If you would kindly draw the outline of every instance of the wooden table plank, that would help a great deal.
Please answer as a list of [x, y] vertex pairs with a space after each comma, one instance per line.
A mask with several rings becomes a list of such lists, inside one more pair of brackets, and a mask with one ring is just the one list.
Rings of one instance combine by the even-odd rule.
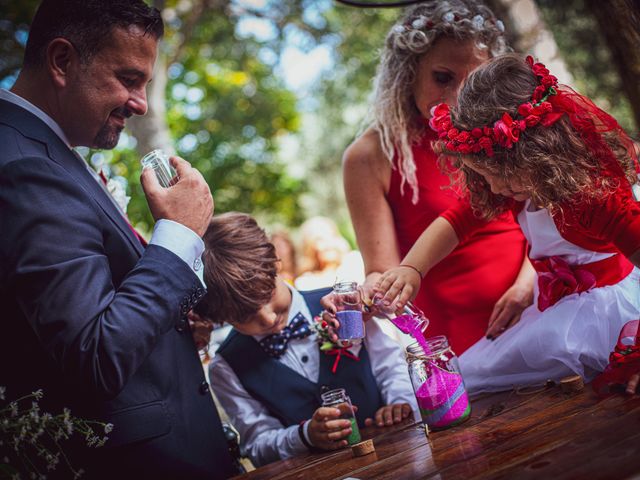
[[237, 478], [258, 479], [327, 479], [353, 477], [360, 479], [404, 479], [436, 477], [440, 479], [475, 478], [624, 478], [640, 472], [640, 397], [617, 396], [604, 400], [597, 399], [589, 387], [577, 394], [567, 396], [554, 387], [529, 396], [521, 396], [510, 393], [495, 394], [472, 400], [472, 418], [464, 424], [442, 432], [433, 432], [427, 439], [420, 424], [396, 426], [382, 429], [363, 429], [363, 437], [373, 436], [376, 449], [375, 454], [353, 459], [349, 449], [329, 453], [309, 455], [271, 464]]

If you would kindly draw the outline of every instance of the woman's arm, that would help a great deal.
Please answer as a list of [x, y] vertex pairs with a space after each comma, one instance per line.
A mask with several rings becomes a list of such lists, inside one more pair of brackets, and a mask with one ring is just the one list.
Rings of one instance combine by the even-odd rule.
[[378, 133], [370, 128], [347, 149], [343, 157], [343, 174], [345, 194], [358, 245], [364, 260], [366, 278], [364, 288], [366, 296], [370, 295], [381, 273], [398, 264], [400, 260], [398, 245], [395, 232], [393, 214], [386, 198], [391, 176], [391, 165], [381, 149]]

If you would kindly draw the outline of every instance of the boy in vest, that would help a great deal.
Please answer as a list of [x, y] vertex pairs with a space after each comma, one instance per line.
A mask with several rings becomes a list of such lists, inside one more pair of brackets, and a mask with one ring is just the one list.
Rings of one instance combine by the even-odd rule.
[[339, 409], [321, 406], [320, 394], [327, 390], [343, 387], [357, 408], [356, 416], [360, 426], [373, 425], [383, 426], [401, 422], [417, 410], [414, 396], [401, 348], [372, 321], [368, 322], [365, 341], [342, 354], [335, 369], [336, 356], [323, 353], [319, 347], [318, 336], [312, 327], [313, 320], [309, 307], [301, 294], [278, 277], [276, 272], [278, 259], [265, 233], [249, 215], [228, 212], [214, 217], [204, 237], [205, 281], [209, 290], [197, 310], [200, 315], [219, 323], [228, 322], [235, 328], [220, 347], [210, 366], [210, 379], [214, 392], [240, 434], [241, 450], [256, 466], [301, 454], [309, 450], [332, 450], [345, 447], [351, 430], [349, 421], [341, 418]]

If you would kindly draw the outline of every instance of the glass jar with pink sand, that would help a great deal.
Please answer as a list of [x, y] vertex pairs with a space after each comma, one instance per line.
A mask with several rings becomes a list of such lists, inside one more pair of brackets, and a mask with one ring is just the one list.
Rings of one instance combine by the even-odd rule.
[[444, 335], [424, 339], [425, 346], [416, 341], [406, 348], [407, 359], [410, 376], [423, 422], [431, 430], [442, 430], [460, 424], [469, 418], [471, 411], [471, 407], [459, 368], [457, 356], [451, 349]]

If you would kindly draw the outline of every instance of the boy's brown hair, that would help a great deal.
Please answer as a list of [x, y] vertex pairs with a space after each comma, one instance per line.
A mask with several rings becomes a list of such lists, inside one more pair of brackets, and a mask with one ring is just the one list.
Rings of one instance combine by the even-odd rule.
[[231, 212], [214, 216], [203, 238], [205, 246], [203, 257], [205, 269], [204, 277], [208, 292], [197, 307], [195, 312], [217, 323], [230, 322], [242, 323], [250, 316], [256, 313], [271, 300], [276, 284], [277, 258], [274, 247], [269, 241], [265, 232], [250, 215], [236, 212]]

